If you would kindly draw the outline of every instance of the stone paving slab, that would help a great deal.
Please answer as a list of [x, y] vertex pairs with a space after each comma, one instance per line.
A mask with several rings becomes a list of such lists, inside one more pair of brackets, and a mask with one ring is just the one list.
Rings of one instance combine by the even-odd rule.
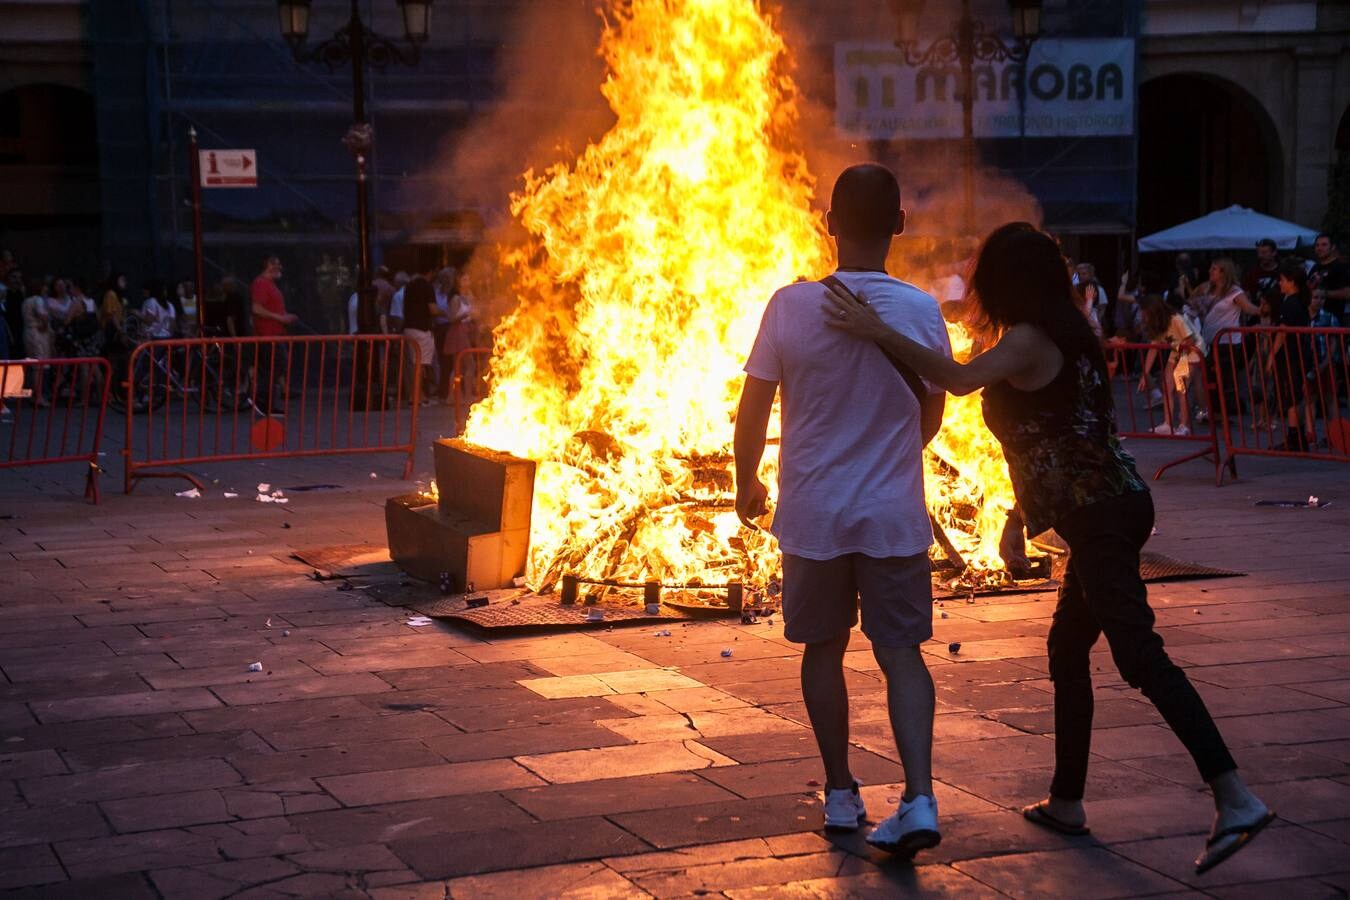
[[[443, 627], [410, 628], [406, 611], [311, 578], [293, 548], [381, 541], [383, 497], [408, 490], [372, 460], [226, 465], [202, 474], [236, 484], [338, 482], [344, 489], [295, 495], [284, 509], [222, 499], [185, 501], [155, 482], [90, 508], [53, 473], [0, 478], [0, 502], [21, 516], [0, 521], [7, 585], [0, 606], [0, 888], [47, 896], [169, 897], [824, 896], [1343, 897], [1350, 878], [1350, 469], [1244, 460], [1244, 481], [1216, 491], [1201, 466], [1154, 484], [1160, 527], [1150, 549], [1201, 564], [1249, 571], [1248, 578], [1155, 584], [1150, 591], [1169, 650], [1198, 684], [1248, 777], [1284, 817], [1237, 859], [1198, 879], [1188, 866], [1209, 827], [1210, 804], [1186, 755], [1148, 704], [1120, 680], [1103, 645], [1091, 654], [1098, 705], [1087, 803], [1094, 836], [1070, 839], [1032, 827], [1014, 809], [1044, 793], [1052, 764], [1053, 698], [1043, 651], [1053, 594], [943, 602], [926, 655], [938, 690], [935, 766], [945, 842], [908, 867], [850, 836], [820, 833], [820, 762], [799, 695], [799, 651], [774, 623], [690, 622], [663, 639], [647, 627], [492, 639]], [[855, 633], [848, 659], [855, 767], [873, 822], [893, 811], [904, 785], [869, 642]], [[1345, 502], [1317, 512], [1252, 507], [1253, 499], [1312, 494]]]

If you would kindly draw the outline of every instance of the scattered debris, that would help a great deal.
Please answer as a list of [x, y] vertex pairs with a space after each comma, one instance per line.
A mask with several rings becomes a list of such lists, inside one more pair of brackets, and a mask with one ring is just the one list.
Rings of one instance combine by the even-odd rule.
[[197, 499], [201, 497], [201, 491], [196, 487], [176, 493], [175, 496], [183, 498], [193, 499]]
[[265, 622], [265, 627], [267, 628], [271, 628], [272, 626], [272, 622], [270, 617], [268, 617]]
[[424, 627], [433, 624], [433, 619], [424, 615], [416, 615], [410, 617], [404, 624], [413, 627]]
[[655, 637], [671, 637], [671, 631], [662, 629], [653, 633]]
[[223, 493], [224, 498], [229, 499], [235, 499], [240, 495], [236, 492], [231, 492], [227, 491]]
[[821, 782], [815, 779], [809, 779], [807, 782], [807, 786], [817, 788], [821, 786]]
[[940, 612], [940, 617], [943, 619], [949, 619], [949, 615], [945, 610]]
[[744, 625], [757, 624], [758, 620], [757, 616], [755, 614], [748, 612], [743, 612], [739, 621]]
[[378, 478], [377, 473], [373, 472], [371, 472], [369, 477], [372, 479], [376, 479]]
[[282, 632], [282, 636], [285, 637], [289, 637], [291, 633], [289, 629], [284, 629]]
[[733, 650], [730, 648], [726, 648], [721, 651], [721, 656], [724, 658], [731, 658], [733, 654]]
[[959, 653], [962, 646], [960, 642], [953, 642], [948, 644], [948, 649], [949, 653], [954, 655]]
[[1316, 496], [1309, 496], [1306, 501], [1259, 500], [1253, 504], [1259, 507], [1270, 507], [1290, 509], [1299, 508], [1317, 509], [1331, 507], [1331, 501], [1322, 501]]
[[282, 525], [283, 530], [284, 529], [289, 529], [292, 527], [290, 523], [286, 522], [285, 521]]
[[261, 662], [252, 662], [248, 667], [248, 671], [253, 672], [260, 672], [263, 670], [263, 666]]
[[270, 483], [259, 483], [257, 486], [257, 492], [261, 494], [265, 494], [270, 492], [271, 488]]
[[586, 617], [586, 622], [596, 622], [603, 621], [604, 617], [604, 610], [593, 606], [588, 609]]
[[489, 603], [489, 598], [486, 596], [478, 596], [466, 598], [466, 608], [472, 609], [486, 607]]

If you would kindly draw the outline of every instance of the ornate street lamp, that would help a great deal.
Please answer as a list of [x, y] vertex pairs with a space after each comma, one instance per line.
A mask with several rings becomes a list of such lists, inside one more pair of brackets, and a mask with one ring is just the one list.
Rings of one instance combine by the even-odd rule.
[[[322, 62], [331, 71], [342, 65], [351, 64], [353, 99], [353, 124], [342, 141], [354, 157], [357, 168], [357, 216], [359, 251], [359, 288], [363, 309], [369, 305], [371, 276], [367, 164], [373, 143], [373, 130], [367, 120], [364, 83], [366, 65], [382, 71], [394, 62], [413, 67], [419, 60], [421, 47], [429, 37], [431, 0], [397, 0], [402, 13], [407, 49], [371, 30], [361, 19], [358, 0], [351, 0], [349, 22], [330, 38], [310, 48], [306, 47], [309, 29], [311, 0], [278, 0], [279, 29], [297, 61], [305, 63]], [[372, 319], [368, 309], [361, 319], [368, 322]]]
[[996, 35], [985, 30], [985, 24], [971, 16], [970, 0], [962, 0], [960, 17], [954, 22], [949, 32], [937, 38], [926, 48], [920, 48], [917, 39], [918, 25], [926, 0], [890, 0], [897, 24], [896, 45], [903, 53], [905, 63], [911, 67], [958, 64], [961, 75], [961, 97], [963, 117], [963, 146], [965, 190], [963, 220], [966, 232], [973, 235], [975, 228], [974, 178], [975, 164], [973, 129], [973, 67], [976, 61], [1024, 63], [1028, 57], [1032, 45], [1039, 36], [1042, 0], [1009, 0], [1014, 39], [1010, 46]]

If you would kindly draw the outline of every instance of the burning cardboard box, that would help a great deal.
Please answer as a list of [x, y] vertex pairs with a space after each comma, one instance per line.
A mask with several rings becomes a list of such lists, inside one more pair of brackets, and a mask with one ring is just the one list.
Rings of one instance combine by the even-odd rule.
[[433, 446], [438, 497], [416, 494], [390, 498], [386, 504], [386, 525], [391, 558], [408, 573], [422, 580], [439, 582], [443, 573], [449, 573], [452, 590], [504, 588], [511, 586], [514, 578], [524, 573], [527, 561], [536, 463], [453, 439], [440, 439]]

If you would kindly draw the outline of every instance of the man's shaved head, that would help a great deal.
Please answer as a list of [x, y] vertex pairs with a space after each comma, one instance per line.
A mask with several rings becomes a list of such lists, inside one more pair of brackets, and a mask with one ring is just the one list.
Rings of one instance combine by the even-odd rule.
[[840, 174], [833, 189], [830, 212], [835, 231], [840, 237], [863, 241], [886, 239], [896, 233], [901, 221], [901, 195], [898, 181], [892, 171], [881, 165], [869, 163], [850, 167]]

